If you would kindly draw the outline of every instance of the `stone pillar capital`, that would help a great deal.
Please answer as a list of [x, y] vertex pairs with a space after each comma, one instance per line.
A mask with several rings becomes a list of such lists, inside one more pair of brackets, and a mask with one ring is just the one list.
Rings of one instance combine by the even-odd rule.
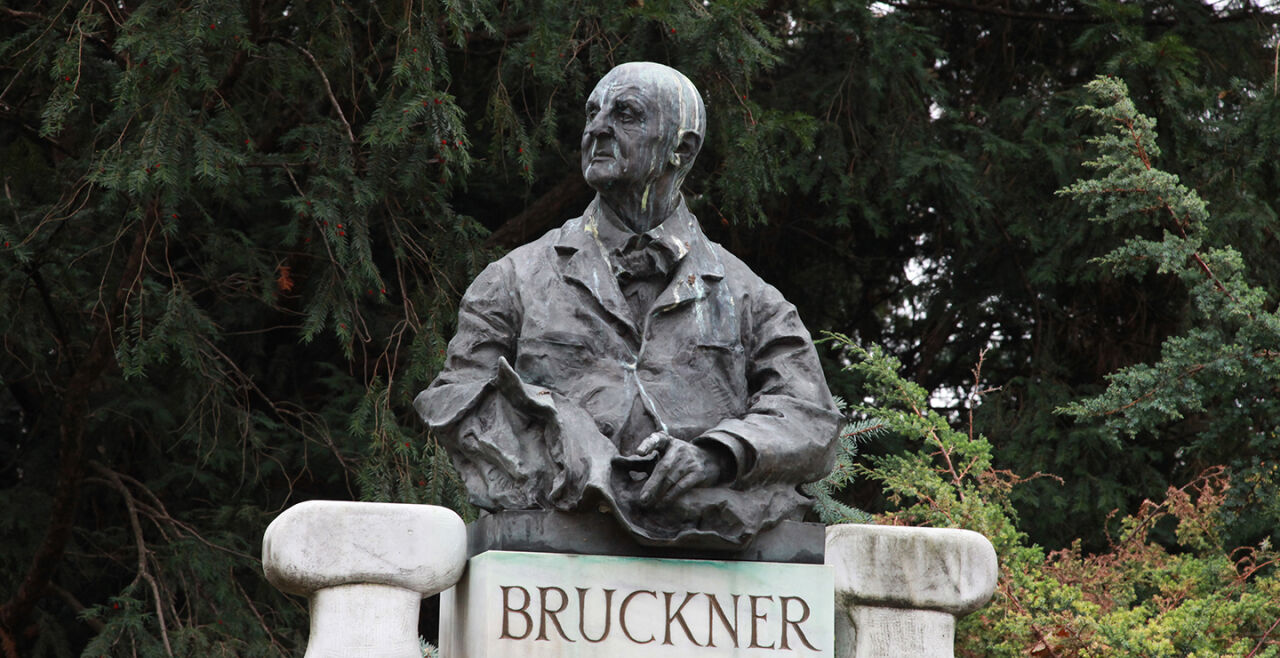
[[344, 656], [378, 656], [382, 658], [421, 658], [416, 634], [420, 600], [450, 587], [461, 577], [467, 558], [465, 524], [455, 512], [442, 507], [423, 505], [334, 501], [307, 501], [291, 507], [274, 520], [266, 530], [263, 545], [263, 570], [268, 580], [281, 591], [308, 596], [311, 609], [311, 633], [305, 658], [324, 658]]
[[834, 568], [837, 615], [836, 654], [842, 657], [871, 658], [908, 655], [929, 658], [952, 658], [955, 619], [979, 609], [990, 599], [995, 589], [998, 572], [997, 556], [990, 542], [980, 534], [965, 530], [847, 524], [827, 528], [826, 563]]

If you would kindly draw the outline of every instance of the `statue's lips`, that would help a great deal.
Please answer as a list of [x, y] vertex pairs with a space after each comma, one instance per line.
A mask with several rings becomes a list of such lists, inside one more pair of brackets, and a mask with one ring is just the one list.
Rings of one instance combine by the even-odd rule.
[[605, 160], [613, 160], [614, 158], [611, 154], [607, 153], [593, 153], [590, 158], [590, 161], [593, 162]]

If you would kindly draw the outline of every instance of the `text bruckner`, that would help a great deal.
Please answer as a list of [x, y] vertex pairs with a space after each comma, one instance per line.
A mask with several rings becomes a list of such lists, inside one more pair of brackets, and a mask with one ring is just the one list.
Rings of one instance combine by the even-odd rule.
[[463, 581], [442, 600], [442, 640], [458, 654], [469, 658], [504, 657], [598, 656], [635, 657], [655, 656], [742, 657], [789, 656], [832, 656], [834, 640], [834, 597], [831, 570], [823, 565], [606, 557], [491, 551], [472, 558]]
[[597, 588], [545, 586], [498, 585], [502, 609], [502, 621], [499, 639], [549, 641], [556, 637], [566, 642], [602, 643], [615, 632], [633, 644], [690, 645], [694, 646], [789, 650], [803, 648], [816, 652], [821, 651], [810, 641], [804, 626], [812, 616], [811, 605], [801, 596], [699, 592], [678, 592], [641, 589], [622, 591], [612, 588]]

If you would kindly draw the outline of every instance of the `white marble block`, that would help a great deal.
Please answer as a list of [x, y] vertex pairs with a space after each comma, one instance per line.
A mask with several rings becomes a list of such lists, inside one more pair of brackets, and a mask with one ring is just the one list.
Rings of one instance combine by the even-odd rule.
[[263, 568], [268, 581], [283, 591], [310, 597], [311, 631], [305, 658], [422, 658], [417, 639], [417, 624], [421, 599], [454, 585], [466, 567], [466, 528], [459, 515], [445, 508], [425, 505], [328, 501], [305, 501], [285, 511], [267, 527], [263, 545]]
[[834, 568], [836, 607], [836, 655], [842, 658], [886, 658], [908, 656], [923, 658], [953, 658], [955, 619], [982, 607], [994, 592], [998, 569], [996, 553], [988, 540], [978, 533], [962, 530], [849, 524], [827, 528], [826, 563]]
[[616, 557], [497, 551], [489, 551], [472, 558], [462, 582], [441, 596], [441, 652], [448, 658], [515, 658], [593, 656], [628, 658], [688, 656], [708, 657], [833, 656], [833, 607], [832, 568], [822, 565]]

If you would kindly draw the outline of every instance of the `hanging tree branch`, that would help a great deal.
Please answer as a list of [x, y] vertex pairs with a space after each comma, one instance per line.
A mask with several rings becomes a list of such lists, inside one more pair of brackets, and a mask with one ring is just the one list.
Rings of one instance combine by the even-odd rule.
[[355, 144], [356, 140], [351, 126], [334, 92], [328, 77], [319, 63], [312, 53], [305, 48], [289, 39], [281, 37], [276, 37], [269, 40], [286, 45], [296, 50], [306, 58], [321, 78], [328, 98], [338, 117], [344, 126], [349, 142]]

